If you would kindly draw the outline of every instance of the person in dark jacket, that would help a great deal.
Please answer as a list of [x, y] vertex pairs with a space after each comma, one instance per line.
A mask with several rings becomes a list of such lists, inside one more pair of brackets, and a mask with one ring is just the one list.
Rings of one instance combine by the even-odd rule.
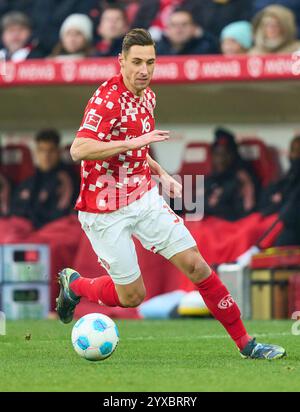
[[68, 167], [61, 162], [60, 153], [60, 137], [57, 131], [50, 129], [39, 131], [36, 137], [36, 162], [37, 166], [34, 175], [23, 182], [17, 187], [12, 199], [11, 208], [11, 215], [25, 218], [31, 221], [35, 228], [40, 228], [46, 224], [71, 213], [73, 204], [77, 196], [75, 182], [73, 175]]
[[141, 0], [139, 3], [139, 8], [133, 21], [131, 27], [133, 28], [138, 27], [143, 28], [149, 30], [152, 37], [156, 42], [160, 40], [162, 36], [163, 32], [166, 28], [169, 17], [172, 12], [183, 4], [184, 0]]
[[16, 62], [24, 61], [24, 60], [43, 57], [45, 55], [39, 47], [38, 40], [33, 37], [32, 28], [30, 20], [24, 13], [18, 12], [8, 12], [1, 20], [1, 41], [4, 48], [0, 51], [6, 60], [10, 60]]
[[165, 34], [157, 44], [157, 55], [181, 55], [214, 54], [219, 53], [219, 48], [218, 41], [211, 34], [206, 32], [200, 27], [195, 24], [192, 14], [181, 8], [175, 10], [170, 16]]
[[91, 18], [98, 18], [99, 14], [99, 4], [101, 4], [101, 0], [34, 0], [34, 4], [32, 8], [31, 16], [34, 28], [34, 33], [40, 41], [40, 45], [47, 54], [47, 55], [51, 54], [52, 50], [59, 41], [59, 35], [60, 27], [68, 16], [76, 13], [85, 14]]
[[263, 192], [260, 200], [259, 209], [263, 215], [270, 215], [278, 212], [285, 227], [276, 242], [276, 246], [281, 246], [300, 245], [300, 217], [299, 213], [300, 207], [300, 136], [296, 136], [291, 143], [289, 156], [290, 162], [290, 168], [282, 179], [277, 182], [272, 184]]
[[205, 207], [204, 211], [206, 216], [215, 216], [230, 221], [235, 221], [249, 214], [255, 209], [259, 185], [256, 177], [246, 162], [241, 159], [238, 150], [238, 146], [232, 133], [224, 129], [220, 128], [215, 131], [215, 140], [212, 146], [212, 173], [205, 180], [205, 197], [204, 201]]
[[204, 30], [209, 32], [218, 37], [225, 26], [233, 22], [243, 20], [249, 21], [252, 16], [252, 0], [184, 0], [183, 6], [192, 13], [197, 24], [199, 24]]
[[127, 18], [125, 10], [121, 6], [115, 5], [110, 5], [105, 8], [102, 13], [97, 29], [97, 33], [99, 36], [99, 40], [96, 44], [96, 55], [104, 57], [109, 56], [117, 56], [121, 52], [122, 46], [123, 38], [128, 30], [128, 25]]
[[13, 11], [17, 11], [22, 12], [29, 16], [31, 15], [32, 9], [36, 0], [0, 0], [0, 16], [2, 16], [7, 13]]
[[7, 216], [9, 212], [9, 204], [10, 200], [11, 186], [7, 178], [0, 172], [0, 217]]

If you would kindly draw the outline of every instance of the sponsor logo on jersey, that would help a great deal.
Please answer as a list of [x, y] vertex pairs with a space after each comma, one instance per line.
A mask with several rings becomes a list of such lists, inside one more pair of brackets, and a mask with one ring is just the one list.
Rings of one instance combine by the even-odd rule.
[[138, 109], [136, 108], [128, 108], [130, 109], [126, 109], [126, 116], [134, 115], [138, 114]]
[[142, 125], [142, 133], [149, 133], [151, 129], [151, 125], [149, 121], [149, 117], [148, 115], [145, 119], [141, 119]]

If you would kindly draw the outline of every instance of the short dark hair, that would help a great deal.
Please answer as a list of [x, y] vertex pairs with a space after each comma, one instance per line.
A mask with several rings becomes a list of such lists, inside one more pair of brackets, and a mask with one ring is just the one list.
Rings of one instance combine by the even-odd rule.
[[49, 129], [43, 129], [39, 131], [36, 135], [35, 140], [36, 143], [45, 142], [50, 142], [54, 144], [54, 145], [58, 147], [60, 144], [61, 137], [59, 132], [55, 129]]
[[155, 48], [155, 43], [150, 34], [147, 30], [140, 28], [136, 28], [131, 30], [130, 30], [123, 39], [122, 50], [123, 53], [127, 54], [132, 46], [136, 45], [145, 46], [154, 46]]
[[185, 13], [189, 15], [193, 24], [195, 24], [195, 21], [193, 13], [189, 10], [183, 7], [177, 6], [179, 7], [175, 8], [171, 14], [172, 17], [173, 14], [180, 13]]

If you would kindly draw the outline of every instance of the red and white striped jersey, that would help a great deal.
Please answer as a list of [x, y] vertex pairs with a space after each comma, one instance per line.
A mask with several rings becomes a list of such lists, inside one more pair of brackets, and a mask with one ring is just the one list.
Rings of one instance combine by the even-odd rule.
[[[86, 160], [81, 162], [81, 182], [80, 193], [76, 203], [75, 209], [93, 213], [111, 212], [127, 205], [140, 198], [156, 184], [151, 178], [151, 172], [146, 157], [149, 149], [149, 145], [137, 150], [130, 150], [107, 159], [94, 161]], [[118, 75], [112, 78], [100, 86], [88, 102], [81, 125], [77, 133], [77, 137], [84, 138], [90, 138], [106, 142], [118, 140], [127, 140], [135, 138], [154, 130], [154, 110], [156, 101], [154, 92], [148, 87], [141, 98], [136, 96], [125, 87], [122, 76]]]

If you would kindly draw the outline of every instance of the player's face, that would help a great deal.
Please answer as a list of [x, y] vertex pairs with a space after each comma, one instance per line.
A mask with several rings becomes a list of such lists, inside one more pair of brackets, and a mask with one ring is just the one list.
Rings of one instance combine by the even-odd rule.
[[55, 168], [58, 164], [60, 160], [60, 154], [59, 147], [57, 147], [54, 143], [50, 142], [40, 142], [37, 144], [36, 151], [36, 160], [37, 166], [40, 170], [44, 172], [48, 172]]
[[151, 81], [153, 75], [156, 57], [155, 52], [154, 46], [145, 46], [133, 45], [129, 50], [127, 54], [120, 55], [119, 59], [121, 67], [121, 71], [124, 79], [125, 84], [134, 94], [139, 95], [142, 91], [148, 87]]

